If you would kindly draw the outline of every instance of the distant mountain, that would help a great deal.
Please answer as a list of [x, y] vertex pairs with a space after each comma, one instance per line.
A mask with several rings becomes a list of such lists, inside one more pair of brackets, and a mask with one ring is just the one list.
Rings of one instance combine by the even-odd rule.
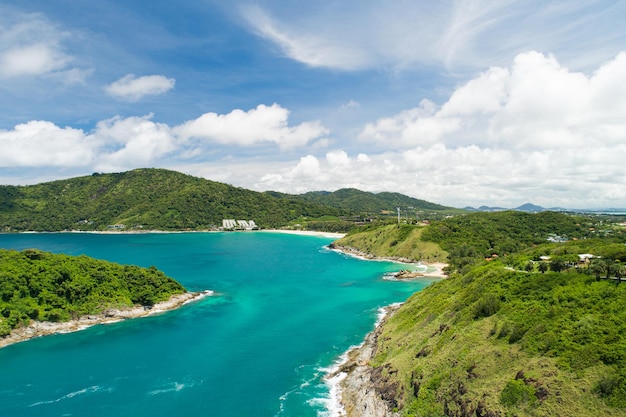
[[547, 210], [540, 206], [532, 204], [533, 203], [526, 203], [522, 205], [514, 209], [514, 210], [518, 211], [529, 212], [539, 212]]
[[478, 208], [474, 208], [469, 206], [464, 208], [467, 210], [472, 211], [489, 212], [494, 212], [510, 210], [516, 211], [529, 212], [540, 212], [545, 211], [551, 209], [546, 209], [540, 206], [530, 203], [526, 203], [516, 208], [491, 207], [489, 206], [481, 206]]
[[0, 231], [38, 231], [127, 229], [184, 230], [208, 229], [222, 224], [222, 219], [253, 220], [261, 227], [279, 227], [301, 218], [341, 217], [369, 213], [377, 215], [383, 210], [395, 211], [395, 207], [412, 208], [416, 210], [444, 210], [446, 207], [394, 193], [384, 193], [374, 194], [353, 189], [347, 189], [334, 192], [314, 192], [301, 195], [293, 195], [274, 192], [257, 192], [164, 169], [137, 169], [129, 172], [92, 175], [28, 186], [0, 186]]
[[464, 210], [477, 212], [494, 212], [511, 210], [516, 211], [528, 212], [533, 213], [546, 211], [563, 212], [580, 213], [616, 215], [626, 215], [626, 208], [589, 209], [577, 209], [558, 207], [545, 208], [531, 203], [527, 203], [515, 208], [509, 208], [485, 206], [481, 206], [476, 208], [470, 206], [464, 207]]
[[382, 211], [388, 211], [395, 213], [398, 206], [402, 210], [421, 211], [431, 211], [458, 210], [453, 208], [406, 196], [402, 194], [389, 192], [371, 193], [352, 188], [345, 188], [333, 192], [323, 191], [310, 192], [293, 197], [307, 201], [334, 208], [355, 213], [363, 213], [378, 214]]

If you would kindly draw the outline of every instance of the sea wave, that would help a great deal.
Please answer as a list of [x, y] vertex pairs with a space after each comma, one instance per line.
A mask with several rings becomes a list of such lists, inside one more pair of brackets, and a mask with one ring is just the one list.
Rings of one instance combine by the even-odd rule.
[[174, 392], [178, 392], [184, 389], [192, 388], [195, 384], [195, 382], [179, 382], [175, 381], [170, 383], [163, 385], [161, 387], [148, 392], [148, 395], [152, 396]]
[[[324, 411], [318, 412], [318, 417], [344, 417], [346, 412], [341, 400], [341, 383], [348, 375], [344, 372], [339, 372], [341, 366], [347, 362], [351, 351], [361, 348], [365, 343], [365, 337], [361, 344], [352, 346], [337, 358], [330, 367], [320, 369], [326, 376], [324, 379], [328, 392], [328, 396], [323, 398], [317, 398], [313, 400], [316, 404], [320, 404], [324, 406]], [[380, 326], [390, 312], [397, 308], [404, 303], [398, 302], [377, 309], [376, 321], [374, 325], [374, 329]]]
[[320, 380], [323, 374], [318, 366], [307, 364], [309, 365], [301, 365], [296, 368], [296, 372], [302, 375], [302, 379], [299, 384], [283, 394], [279, 398], [280, 403], [279, 406], [279, 411], [273, 416], [275, 417], [287, 416], [287, 404], [292, 395], [310, 395], [304, 392], [315, 382]]
[[101, 386], [96, 385], [88, 387], [75, 391], [71, 392], [53, 400], [41, 401], [34, 403], [29, 405], [29, 407], [34, 407], [42, 405], [57, 403], [66, 400], [74, 398], [74, 397], [86, 394], [98, 392], [105, 390]]

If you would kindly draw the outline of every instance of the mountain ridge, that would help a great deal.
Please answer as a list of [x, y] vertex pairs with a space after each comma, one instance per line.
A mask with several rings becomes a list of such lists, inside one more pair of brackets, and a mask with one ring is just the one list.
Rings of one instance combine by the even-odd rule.
[[[252, 219], [261, 227], [282, 227], [300, 219], [330, 218], [339, 221], [341, 217], [364, 214], [358, 207], [364, 199], [371, 202], [372, 214], [379, 214], [382, 206], [395, 211], [395, 202], [415, 203], [420, 201], [406, 196], [383, 193], [382, 197], [356, 190], [339, 191], [327, 194], [326, 201], [323, 195], [312, 198], [274, 192], [257, 192], [169, 170], [152, 168], [141, 168], [126, 172], [106, 174], [95, 173], [91, 175], [26, 186], [0, 186], [0, 231], [10, 232], [21, 231], [40, 231], [129, 229], [158, 230], [207, 230], [219, 228], [223, 219]], [[423, 202], [430, 207], [446, 209], [433, 203]], [[354, 223], [344, 222], [339, 226], [347, 228]]]

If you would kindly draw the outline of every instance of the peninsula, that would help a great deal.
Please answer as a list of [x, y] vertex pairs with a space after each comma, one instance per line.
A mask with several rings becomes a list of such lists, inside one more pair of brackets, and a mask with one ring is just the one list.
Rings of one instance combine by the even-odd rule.
[[429, 253], [447, 253], [448, 278], [437, 282], [411, 297], [399, 307], [392, 308], [385, 319], [329, 378], [340, 379], [340, 401], [347, 417], [445, 416], [480, 417], [576, 415], [581, 416], [623, 416], [626, 409], [626, 286], [619, 281], [626, 273], [626, 232], [622, 226], [589, 217], [573, 216], [550, 212], [533, 214], [513, 212], [472, 214], [439, 221], [423, 227], [396, 225], [355, 232], [336, 242], [337, 246], [347, 245], [364, 252], [371, 250], [378, 256], [396, 256], [403, 251], [424, 251], [425, 245], [434, 245]]
[[209, 295], [212, 291], [188, 292], [183, 286], [154, 267], [146, 268], [103, 261], [84, 256], [74, 256], [54, 254], [34, 249], [20, 251], [0, 249], [0, 347], [13, 343], [49, 334], [76, 331], [97, 324], [113, 322], [131, 318], [142, 317], [177, 308], [187, 303]]

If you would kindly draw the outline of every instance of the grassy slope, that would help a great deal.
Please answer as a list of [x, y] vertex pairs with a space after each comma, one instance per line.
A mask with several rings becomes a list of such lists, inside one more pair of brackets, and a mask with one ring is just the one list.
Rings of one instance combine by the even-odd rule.
[[[531, 259], [548, 254], [553, 256], [588, 252], [624, 261], [624, 243], [616, 233], [601, 238], [587, 220], [554, 213], [531, 214], [508, 212], [474, 214], [434, 223], [430, 228], [391, 225], [357, 231], [334, 243], [384, 257], [394, 256], [431, 260], [447, 254], [453, 270], [461, 271], [413, 296], [381, 329], [372, 380], [386, 401], [406, 415], [423, 416], [549, 416], [560, 415], [593, 416], [599, 415], [626, 416], [626, 328], [626, 286], [595, 280], [595, 276], [575, 273], [548, 273], [512, 271], [511, 265], [521, 268]], [[551, 233], [581, 239], [564, 244], [546, 244], [546, 239]], [[502, 261], [486, 262], [482, 260], [494, 253], [500, 254]], [[428, 238], [440, 243], [424, 241]]]
[[380, 257], [389, 257], [404, 258], [414, 260], [421, 260], [425, 262], [445, 262], [447, 254], [438, 244], [431, 242], [421, 240], [421, 235], [424, 231], [424, 227], [418, 227], [406, 225], [399, 226], [394, 224], [370, 229], [358, 229], [339, 240], [333, 243], [338, 246], [348, 247]]
[[[492, 264], [475, 270], [466, 276], [445, 280], [412, 297], [385, 325], [379, 338], [379, 352], [372, 365], [380, 369], [384, 377], [382, 385], [392, 386], [398, 403], [405, 415], [437, 416], [442, 415], [496, 415], [571, 416], [626, 415], [625, 409], [609, 406], [624, 401], [624, 392], [615, 391], [604, 399], [599, 396], [599, 388], [618, 381], [622, 373], [626, 354], [626, 287], [578, 274], [538, 273], [530, 274], [505, 270], [502, 265]], [[496, 302], [495, 313], [485, 307], [494, 295]]]

